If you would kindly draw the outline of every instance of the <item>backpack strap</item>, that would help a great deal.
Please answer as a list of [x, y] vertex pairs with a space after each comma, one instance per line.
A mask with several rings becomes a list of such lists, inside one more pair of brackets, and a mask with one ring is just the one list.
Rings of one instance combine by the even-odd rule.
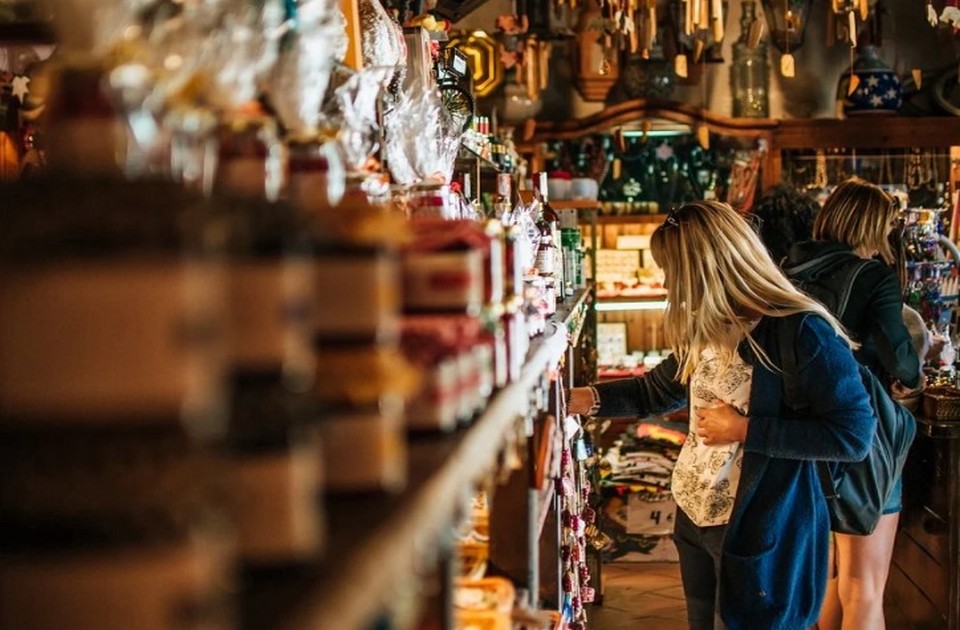
[[[809, 409], [809, 405], [799, 390], [798, 369], [796, 354], [796, 341], [800, 326], [793, 316], [778, 318], [777, 329], [778, 343], [781, 365], [781, 376], [784, 400], [789, 408], [796, 412], [802, 412]], [[816, 463], [817, 474], [823, 496], [828, 499], [837, 498], [837, 494], [831, 471], [827, 462], [819, 460]]]
[[860, 273], [871, 261], [868, 259], [861, 259], [854, 265], [848, 265], [844, 270], [844, 275], [842, 276], [843, 288], [835, 315], [837, 319], [841, 319], [845, 311], [852, 293], [852, 289], [856, 279]]
[[835, 261], [836, 261], [856, 255], [849, 251], [842, 250], [828, 253], [822, 255], [807, 261], [788, 268], [784, 268], [784, 271], [787, 275], [792, 277], [813, 268]]
[[[834, 316], [841, 319], [848, 304], [855, 280], [859, 274], [871, 261], [867, 259], [863, 259], [849, 251], [835, 251], [820, 256], [800, 264], [784, 269], [784, 273], [793, 281], [798, 282], [797, 277], [807, 271], [821, 267], [828, 267], [835, 263], [848, 260], [849, 264], [842, 265], [838, 274], [831, 276], [828, 286], [842, 287], [839, 292], [838, 301], [833, 311]], [[809, 281], [815, 283], [818, 281]]]

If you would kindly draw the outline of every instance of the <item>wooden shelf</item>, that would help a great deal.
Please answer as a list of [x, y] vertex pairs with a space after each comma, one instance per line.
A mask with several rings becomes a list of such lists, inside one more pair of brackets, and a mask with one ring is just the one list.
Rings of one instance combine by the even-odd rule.
[[599, 210], [601, 206], [600, 202], [595, 200], [561, 200], [553, 201], [552, 200], [548, 203], [556, 210]]
[[773, 133], [772, 147], [779, 150], [786, 149], [850, 148], [867, 149], [871, 148], [944, 147], [960, 143], [960, 117], [934, 117], [862, 116], [843, 119], [797, 119], [780, 121]]
[[661, 119], [688, 126], [691, 134], [697, 125], [706, 124], [711, 132], [726, 136], [754, 139], [766, 137], [778, 124], [777, 120], [767, 119], [730, 118], [679, 102], [650, 99], [636, 99], [607, 107], [597, 113], [587, 117], [559, 122], [549, 121], [538, 121], [531, 144], [545, 141], [578, 138], [591, 133], [604, 133], [622, 125], [638, 125], [642, 119]]
[[635, 214], [631, 215], [604, 215], [596, 217], [599, 225], [618, 225], [641, 224], [661, 224], [666, 218], [667, 214]]
[[365, 628], [388, 602], [391, 587], [413, 572], [417, 562], [435, 553], [450, 533], [456, 513], [475, 483], [492, 472], [505, 437], [529, 406], [529, 394], [545, 372], [555, 369], [568, 345], [568, 317], [587, 302], [585, 290], [558, 307], [558, 314], [542, 337], [534, 340], [519, 380], [495, 393], [486, 409], [468, 428], [451, 435], [418, 436], [409, 443], [409, 484], [399, 496], [357, 495], [327, 498], [328, 538], [326, 555], [320, 564], [298, 571], [277, 571], [272, 575], [254, 576], [241, 594], [243, 627], [248, 628], [335, 628], [342, 630]]

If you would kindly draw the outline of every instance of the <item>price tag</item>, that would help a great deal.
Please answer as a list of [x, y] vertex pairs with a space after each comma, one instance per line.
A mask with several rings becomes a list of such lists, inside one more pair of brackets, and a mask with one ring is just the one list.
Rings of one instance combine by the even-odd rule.
[[851, 73], [847, 90], [847, 96], [852, 96], [856, 91], [859, 86], [860, 78], [856, 75]]
[[795, 60], [792, 54], [786, 53], [781, 56], [780, 63], [780, 68], [782, 76], [786, 78], [791, 78], [795, 77]]
[[764, 31], [764, 22], [758, 19], [754, 19], [750, 25], [747, 38], [747, 45], [748, 49], [755, 49], [759, 44]]
[[699, 62], [701, 58], [705, 48], [704, 42], [698, 38], [694, 40], [693, 59], [695, 63]]
[[674, 65], [674, 70], [676, 75], [681, 78], [688, 78], [687, 56], [683, 54], [679, 54], [675, 56]]
[[709, 150], [710, 144], [709, 132], [709, 128], [704, 124], [700, 124], [697, 128], [696, 134], [700, 145], [704, 150]]
[[577, 461], [583, 461], [587, 459], [589, 455], [587, 447], [583, 438], [577, 438], [573, 444], [573, 452], [574, 456]]

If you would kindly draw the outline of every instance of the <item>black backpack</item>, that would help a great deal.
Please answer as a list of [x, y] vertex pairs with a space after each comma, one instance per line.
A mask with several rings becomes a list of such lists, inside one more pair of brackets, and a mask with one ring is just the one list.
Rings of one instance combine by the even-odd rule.
[[871, 261], [860, 257], [849, 251], [834, 251], [794, 266], [784, 267], [783, 271], [796, 287], [823, 305], [837, 318], [841, 319], [849, 300], [856, 277]]
[[[829, 509], [832, 530], [839, 533], [867, 535], [873, 532], [882, 514], [884, 507], [901, 475], [908, 453], [916, 432], [916, 421], [908, 410], [891, 398], [886, 388], [869, 369], [858, 363], [860, 374], [877, 418], [877, 427], [867, 457], [859, 462], [841, 462], [833, 464], [833, 468], [826, 462], [817, 462], [818, 475]], [[848, 252], [835, 252], [787, 270], [788, 277], [815, 267], [815, 263], [822, 264], [830, 273], [812, 274], [804, 283], [796, 282], [799, 288], [822, 303], [839, 319], [846, 307], [855, 278], [868, 262]], [[804, 412], [809, 406], [800, 394], [797, 379], [796, 343], [799, 325], [796, 318], [781, 318], [778, 329], [784, 396], [787, 406], [796, 412]]]

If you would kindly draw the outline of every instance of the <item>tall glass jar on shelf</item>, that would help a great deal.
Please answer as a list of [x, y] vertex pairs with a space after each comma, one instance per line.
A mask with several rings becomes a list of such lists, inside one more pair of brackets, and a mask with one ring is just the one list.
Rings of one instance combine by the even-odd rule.
[[751, 0], [746, 0], [742, 3], [741, 28], [740, 38], [733, 44], [733, 60], [730, 77], [733, 100], [733, 117], [764, 118], [769, 117], [769, 67], [766, 42], [750, 42], [751, 30], [757, 28], [756, 4]]

